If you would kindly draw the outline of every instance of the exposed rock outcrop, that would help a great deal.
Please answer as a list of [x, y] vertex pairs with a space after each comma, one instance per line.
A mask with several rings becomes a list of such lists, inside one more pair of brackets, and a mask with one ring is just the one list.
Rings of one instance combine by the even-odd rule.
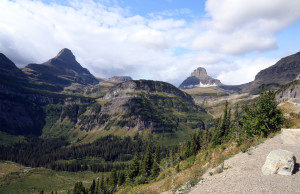
[[295, 80], [281, 87], [276, 93], [276, 100], [281, 101], [279, 100], [295, 98], [300, 98], [300, 80]]
[[110, 78], [109, 79], [109, 80], [117, 82], [124, 82], [128, 81], [133, 80], [130, 76], [114, 76]]
[[105, 96], [104, 98], [107, 99], [121, 98], [128, 97], [132, 96], [132, 92], [137, 91], [145, 91], [153, 93], [164, 93], [166, 94], [179, 96], [181, 98], [190, 102], [193, 102], [193, 98], [188, 94], [180, 90], [174, 86], [168, 83], [159, 81], [145, 80], [131, 80], [133, 81], [129, 81], [122, 83], [121, 83], [112, 88]]
[[266, 161], [262, 168], [262, 173], [265, 175], [277, 174], [282, 175], [292, 175], [293, 169], [294, 171], [294, 167], [296, 160], [296, 159], [293, 153], [289, 151], [279, 149], [270, 152], [266, 159]]
[[223, 84], [219, 81], [221, 80], [215, 79], [213, 78], [208, 75], [205, 68], [199, 67], [193, 71], [190, 76], [186, 79], [180, 84], [179, 88], [185, 89], [201, 87], [214, 87], [222, 85]]

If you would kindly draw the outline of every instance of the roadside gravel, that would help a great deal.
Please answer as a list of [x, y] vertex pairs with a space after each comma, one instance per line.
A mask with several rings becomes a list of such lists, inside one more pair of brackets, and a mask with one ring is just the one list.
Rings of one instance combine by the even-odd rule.
[[[199, 183], [194, 187], [193, 187], [189, 193], [193, 194], [204, 193], [268, 193], [273, 194], [282, 193], [300, 193], [300, 174], [299, 170], [300, 152], [300, 145], [285, 145], [281, 144], [280, 134], [278, 135], [253, 148], [247, 153], [240, 153], [229, 159], [224, 162], [224, 166], [229, 168], [221, 173], [210, 176], [209, 173], [214, 171], [208, 171], [204, 176], [204, 180]], [[281, 149], [290, 151], [294, 153], [297, 160], [294, 174], [292, 176], [274, 175], [264, 176], [261, 171], [261, 169], [265, 161], [267, 156], [271, 151], [277, 149]]]

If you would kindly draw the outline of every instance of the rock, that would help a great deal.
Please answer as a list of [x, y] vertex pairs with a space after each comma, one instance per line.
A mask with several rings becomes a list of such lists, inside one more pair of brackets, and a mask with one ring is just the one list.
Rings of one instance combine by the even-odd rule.
[[266, 159], [266, 161], [262, 168], [262, 173], [265, 175], [277, 174], [284, 175], [292, 175], [293, 169], [294, 169], [294, 165], [296, 161], [296, 159], [293, 153], [289, 151], [279, 149], [270, 152]]
[[213, 78], [208, 75], [206, 69], [201, 67], [199, 67], [193, 71], [190, 76], [183, 81], [179, 87], [180, 88], [185, 89], [203, 87], [214, 87], [222, 85], [223, 84], [219, 81], [221, 80], [215, 79]]
[[128, 81], [133, 80], [130, 76], [114, 76], [108, 79], [115, 82], [124, 82]]
[[281, 132], [281, 140], [283, 144], [298, 145], [300, 145], [300, 129], [282, 129]]

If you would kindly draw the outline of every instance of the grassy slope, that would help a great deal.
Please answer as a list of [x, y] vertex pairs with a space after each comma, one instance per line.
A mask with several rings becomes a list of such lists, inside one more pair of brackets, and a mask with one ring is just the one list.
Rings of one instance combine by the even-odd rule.
[[86, 187], [89, 187], [93, 179], [101, 176], [101, 173], [94, 173], [89, 171], [73, 173], [71, 172], [59, 172], [46, 169], [42, 168], [27, 168], [16, 163], [2, 161], [0, 164], [0, 193], [39, 193], [42, 189], [47, 193], [58, 191], [58, 193], [67, 193], [67, 191], [73, 189], [75, 183], [82, 180]]
[[222, 90], [221, 90], [213, 88], [193, 88], [191, 89], [184, 89], [183, 91], [193, 96], [204, 96], [217, 97], [226, 96], [230, 93]]
[[[179, 163], [179, 172], [176, 172], [175, 166], [171, 167], [160, 173], [160, 175], [153, 181], [147, 184], [135, 186], [129, 186], [123, 187], [117, 192], [121, 194], [134, 193], [161, 193], [167, 191], [171, 191], [174, 193], [179, 190], [183, 193], [187, 193], [191, 187], [198, 183], [202, 179], [202, 175], [209, 170], [210, 174], [222, 173], [225, 169], [222, 167], [217, 167], [227, 159], [242, 151], [251, 154], [251, 147], [256, 146], [266, 140], [265, 138], [257, 138], [250, 142], [244, 142], [243, 144], [239, 145], [233, 142], [229, 142], [221, 145], [215, 148], [211, 148], [206, 150], [201, 151], [195, 156], [193, 156]], [[275, 135], [271, 133], [270, 138]]]

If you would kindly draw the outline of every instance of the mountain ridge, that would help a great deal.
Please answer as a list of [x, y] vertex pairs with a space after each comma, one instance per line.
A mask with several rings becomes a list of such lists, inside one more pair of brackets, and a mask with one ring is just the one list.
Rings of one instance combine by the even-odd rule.
[[255, 76], [255, 80], [247, 84], [242, 88], [242, 92], [258, 93], [261, 89], [262, 85], [264, 85], [264, 89], [278, 89], [284, 85], [289, 83], [296, 79], [298, 76], [299, 78], [300, 70], [300, 52], [297, 52], [297, 53], [290, 55], [280, 59], [280, 60], [273, 65], [267, 68], [262, 70]]

